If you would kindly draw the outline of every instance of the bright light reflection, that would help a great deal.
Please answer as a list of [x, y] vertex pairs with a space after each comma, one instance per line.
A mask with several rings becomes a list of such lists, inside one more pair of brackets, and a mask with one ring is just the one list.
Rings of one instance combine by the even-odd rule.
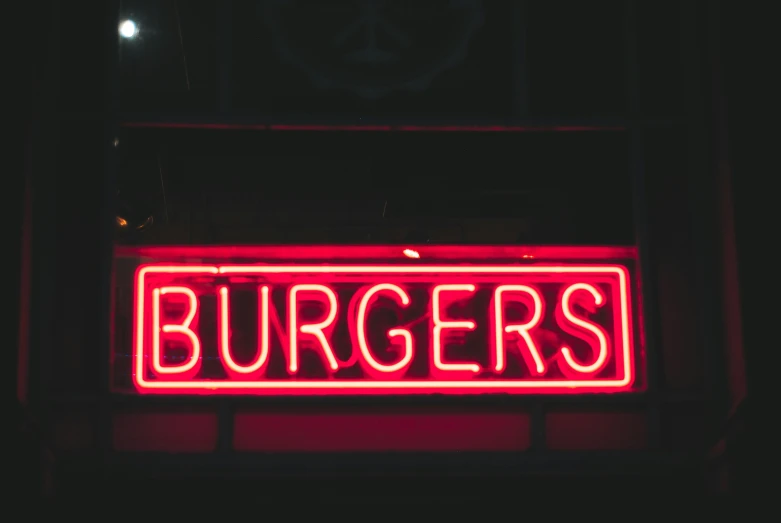
[[125, 20], [120, 23], [119, 28], [119, 32], [122, 37], [126, 38], [130, 38], [134, 37], [138, 33], [138, 29], [135, 23], [131, 20]]
[[411, 249], [404, 249], [403, 252], [404, 255], [409, 258], [420, 258], [420, 255], [418, 251]]

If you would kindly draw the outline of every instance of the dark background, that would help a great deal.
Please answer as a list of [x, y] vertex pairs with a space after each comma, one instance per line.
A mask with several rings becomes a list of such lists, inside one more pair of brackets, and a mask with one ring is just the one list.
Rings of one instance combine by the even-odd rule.
[[[294, 474], [373, 473], [507, 476], [533, 482], [541, 489], [560, 483], [540, 482], [540, 474], [577, 473], [595, 485], [744, 492], [752, 486], [746, 429], [747, 395], [758, 317], [747, 313], [759, 275], [748, 238], [757, 228], [746, 142], [745, 101], [736, 94], [746, 67], [739, 43], [741, 13], [729, 2], [506, 2], [485, 0], [483, 21], [459, 62], [431, 76], [424, 89], [369, 99], [341, 89], [321, 89], [311, 76], [281, 59], [272, 32], [249, 2], [157, 2], [109, 2], [105, 5], [35, 2], [28, 15], [26, 76], [32, 81], [27, 100], [25, 174], [28, 219], [22, 219], [20, 336], [23, 367], [14, 375], [27, 392], [19, 404], [21, 486], [26, 494], [72, 495], [99, 484], [116, 493], [148, 488], [151, 478], [172, 477], [166, 488], [184, 485], [182, 475], [199, 475], [194, 484], [208, 490], [221, 481]], [[112, 415], [130, 410], [187, 411], [194, 404], [155, 405], [120, 401], [106, 394], [108, 267], [113, 243], [482, 243], [639, 245], [652, 395], [623, 403], [586, 400], [572, 404], [531, 400], [509, 406], [476, 406], [480, 409], [519, 409], [531, 415], [533, 452], [515, 455], [241, 457], [238, 462], [219, 452], [207, 459], [119, 454], [111, 449]], [[561, 410], [587, 415], [571, 432], [601, 424], [613, 434], [604, 412], [643, 413], [648, 448], [633, 453], [552, 453], [544, 441], [551, 414]], [[71, 354], [70, 365], [86, 378], [67, 395], [52, 395], [54, 347]], [[292, 29], [305, 49], [317, 48], [330, 20], [325, 14]], [[87, 449], [76, 453], [56, 437], [75, 418], [89, 429]], [[116, 24], [120, 12], [140, 21], [139, 39], [117, 43]], [[134, 229], [152, 215], [152, 225], [133, 232], [115, 226], [120, 211]], [[429, 52], [455, 31], [436, 38], [420, 32]], [[221, 419], [232, 416], [231, 404], [209, 403]], [[425, 68], [426, 52], [413, 53], [414, 67]], [[614, 446], [634, 445], [629, 433]]]

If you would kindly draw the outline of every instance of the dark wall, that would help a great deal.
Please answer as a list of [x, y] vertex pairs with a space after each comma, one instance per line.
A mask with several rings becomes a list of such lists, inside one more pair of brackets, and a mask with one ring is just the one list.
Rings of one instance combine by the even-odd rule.
[[[106, 227], [111, 218], [104, 205], [106, 192], [103, 183], [113, 114], [106, 96], [106, 26], [111, 18], [86, 6], [57, 7], [42, 25], [40, 11], [36, 11], [30, 43], [32, 84], [26, 140], [26, 166], [32, 215], [32, 230], [29, 345], [30, 408], [22, 412], [46, 448], [58, 437], [63, 437], [66, 445], [94, 450], [110, 437], [106, 411], [99, 408], [96, 401], [79, 404], [69, 410], [54, 405], [51, 392], [63, 370], [78, 378], [80, 397], [98, 398], [102, 389], [100, 369], [102, 355], [105, 287], [98, 277], [107, 244]], [[721, 275], [722, 262], [705, 278], [701, 270], [706, 253], [719, 253], [721, 228], [697, 216], [700, 209], [710, 216], [719, 216], [716, 184], [695, 195], [699, 207], [686, 206], [699, 183], [713, 182], [715, 169], [710, 133], [725, 121], [712, 117], [712, 107], [698, 107], [703, 113], [691, 114], [693, 106], [677, 101], [672, 93], [661, 109], [669, 109], [677, 103], [688, 108], [687, 127], [657, 126], [647, 133], [645, 165], [649, 178], [649, 196], [656, 246], [654, 279], [661, 309], [656, 327], [669, 388], [684, 398], [693, 391], [724, 395], [726, 369], [719, 353], [703, 353], [711, 339], [723, 350], [733, 347], [700, 316], [698, 328], [679, 318], [708, 301], [698, 293]], [[756, 344], [758, 324], [750, 297], [763, 287], [749, 237], [764, 222], [753, 215], [753, 182], [743, 174], [749, 169], [747, 148], [729, 132], [729, 179], [734, 187], [735, 229], [744, 334], [751, 373], [751, 347]], [[701, 401], [677, 403], [665, 410], [665, 445], [697, 455], [705, 449], [723, 401], [708, 396]], [[736, 88], [740, 73], [730, 38], [722, 51], [725, 75], [724, 96], [729, 102], [726, 121], [732, 130], [746, 128]], [[665, 40], [650, 22], [641, 34], [654, 35], [645, 51], [645, 64], [659, 72], [680, 57], [679, 50], [661, 47]], [[702, 66], [689, 100], [708, 90], [710, 57], [703, 40], [697, 40], [690, 58]], [[670, 88], [672, 81], [658, 87], [659, 74], [642, 77], [648, 99], [660, 103], [653, 94]], [[78, 349], [80, 357], [53, 362], [50, 352], [67, 342]], [[667, 24], [676, 35], [686, 31], [642, 2], [647, 19]], [[42, 452], [35, 439], [24, 435], [30, 463], [40, 464]], [[577, 417], [558, 416], [560, 432], [578, 432]], [[182, 137], [169, 141], [153, 139], [151, 171], [161, 142], [172, 152]], [[121, 136], [132, 144], [149, 139], [136, 130]], [[687, 232], [707, 230], [709, 237], [689, 243]], [[612, 416], [633, 427], [633, 414]], [[295, 139], [270, 136], [269, 140], [287, 141], [289, 148]], [[206, 144], [227, 139], [197, 138]], [[176, 177], [176, 162], [165, 164]], [[236, 156], [234, 152], [226, 145], [225, 157]], [[186, 170], [179, 164], [178, 176], [186, 176]], [[713, 318], [729, 312], [712, 311]], [[703, 358], [715, 366], [705, 369]], [[212, 407], [218, 417], [223, 406]], [[673, 203], [675, 208], [672, 215], [666, 210]], [[545, 69], [544, 59], [535, 67]], [[651, 103], [649, 113], [657, 113]], [[175, 155], [162, 156], [170, 161]]]

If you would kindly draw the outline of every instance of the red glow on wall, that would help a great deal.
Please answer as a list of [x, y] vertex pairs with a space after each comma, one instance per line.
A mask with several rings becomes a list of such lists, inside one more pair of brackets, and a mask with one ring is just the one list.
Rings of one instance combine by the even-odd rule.
[[128, 452], [145, 451], [176, 453], [199, 452], [211, 452], [217, 447], [218, 427], [217, 415], [211, 412], [189, 412], [185, 413], [165, 412], [123, 412], [112, 415], [112, 443], [115, 450]]
[[235, 415], [233, 448], [238, 451], [263, 452], [405, 452], [526, 451], [531, 443], [529, 415], [525, 413], [440, 413], [433, 412], [421, 414], [381, 413], [344, 413], [322, 416], [307, 414], [240, 412]]
[[546, 446], [552, 450], [639, 450], [647, 447], [648, 437], [647, 414], [643, 412], [549, 412], [545, 418]]
[[358, 259], [359, 248], [323, 248], [332, 258], [280, 262], [287, 248], [279, 247], [273, 256], [256, 258], [236, 247], [218, 251], [240, 261], [228, 263], [207, 249], [199, 259], [214, 259], [210, 263], [187, 263], [161, 251], [160, 261], [136, 266], [133, 288], [132, 382], [138, 392], [153, 394], [312, 395], [419, 394], [548, 394], [633, 391], [640, 387], [633, 313], [633, 281], [627, 263], [596, 263], [593, 257], [582, 255], [584, 262], [555, 258], [538, 249], [532, 258], [519, 253], [514, 261], [494, 256], [490, 247], [464, 247], [464, 261], [453, 261], [433, 247], [423, 260], [409, 260], [396, 248], [394, 261]]

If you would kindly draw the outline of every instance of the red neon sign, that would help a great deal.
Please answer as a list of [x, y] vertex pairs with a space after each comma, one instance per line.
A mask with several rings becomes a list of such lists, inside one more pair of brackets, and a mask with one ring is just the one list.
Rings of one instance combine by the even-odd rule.
[[603, 263], [581, 252], [580, 261], [521, 256], [514, 260], [490, 259], [490, 247], [463, 248], [472, 259], [466, 262], [443, 256], [410, 260], [400, 249], [396, 260], [353, 261], [347, 248], [325, 248], [340, 253], [333, 263], [290, 255], [284, 263], [264, 256], [264, 264], [231, 250], [231, 264], [215, 255], [213, 263], [186, 263], [180, 260], [140, 264], [136, 267], [133, 285], [132, 383], [139, 392], [153, 394], [249, 394], [264, 395], [383, 394], [472, 394], [476, 393], [541, 394], [633, 391], [639, 387], [630, 263]]

